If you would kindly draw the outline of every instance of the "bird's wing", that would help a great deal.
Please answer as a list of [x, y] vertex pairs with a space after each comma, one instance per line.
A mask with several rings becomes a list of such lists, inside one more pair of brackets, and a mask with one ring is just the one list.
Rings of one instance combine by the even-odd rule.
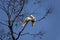
[[29, 17], [27, 17], [24, 21], [22, 25], [23, 27], [27, 25], [27, 23], [32, 19]]
[[29, 21], [25, 20], [22, 25], [23, 27], [26, 26], [26, 25], [28, 22]]

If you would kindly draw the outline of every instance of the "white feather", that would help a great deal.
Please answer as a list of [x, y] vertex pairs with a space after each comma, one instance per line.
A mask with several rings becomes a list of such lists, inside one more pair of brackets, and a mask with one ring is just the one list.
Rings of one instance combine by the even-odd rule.
[[26, 18], [25, 19], [22, 25], [23, 27], [26, 26], [29, 21], [33, 22], [32, 23], [32, 25], [33, 27], [36, 21], [36, 19], [33, 15], [29, 15], [31, 16]]

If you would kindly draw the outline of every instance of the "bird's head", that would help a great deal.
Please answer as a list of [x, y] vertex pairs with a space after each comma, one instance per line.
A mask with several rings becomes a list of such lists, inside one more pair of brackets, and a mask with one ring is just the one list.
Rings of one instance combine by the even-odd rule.
[[36, 21], [36, 18], [32, 15], [29, 16], [33, 19], [32, 20]]
[[29, 16], [32, 18], [35, 16], [31, 15]]

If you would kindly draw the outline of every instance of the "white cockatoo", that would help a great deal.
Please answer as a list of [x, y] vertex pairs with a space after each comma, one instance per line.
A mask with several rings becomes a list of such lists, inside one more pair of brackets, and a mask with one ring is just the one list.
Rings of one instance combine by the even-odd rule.
[[32, 15], [31, 15], [25, 19], [22, 25], [23, 27], [26, 26], [29, 21], [33, 22], [32, 23], [32, 25], [33, 27], [36, 21], [36, 18]]

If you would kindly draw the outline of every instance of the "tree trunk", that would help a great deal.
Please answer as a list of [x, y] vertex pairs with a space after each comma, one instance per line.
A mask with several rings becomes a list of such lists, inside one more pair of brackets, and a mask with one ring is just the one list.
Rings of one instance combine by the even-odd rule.
[[9, 27], [12, 38], [12, 40], [15, 40], [15, 38], [13, 34], [13, 30], [11, 25], [10, 27]]

